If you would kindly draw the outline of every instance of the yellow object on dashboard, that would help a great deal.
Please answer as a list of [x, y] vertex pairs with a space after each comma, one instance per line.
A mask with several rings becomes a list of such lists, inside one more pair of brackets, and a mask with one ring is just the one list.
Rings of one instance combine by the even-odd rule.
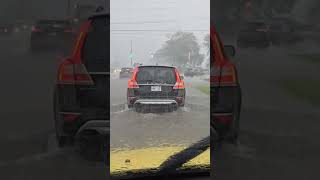
[[[184, 147], [176, 146], [174, 147], [152, 147], [139, 149], [129, 150], [112, 150], [110, 154], [110, 171], [111, 175], [114, 174], [131, 171], [149, 169], [156, 169], [166, 160], [171, 156], [179, 152], [184, 149]], [[208, 150], [183, 165], [182, 169], [189, 167], [200, 166], [210, 166], [210, 150]]]

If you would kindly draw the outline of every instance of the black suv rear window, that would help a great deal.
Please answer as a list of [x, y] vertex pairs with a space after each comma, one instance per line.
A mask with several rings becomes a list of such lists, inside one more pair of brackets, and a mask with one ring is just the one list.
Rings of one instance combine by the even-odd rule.
[[148, 66], [146, 67], [139, 67], [138, 73], [137, 75], [137, 79], [136, 79], [138, 84], [158, 83], [163, 84], [175, 84], [176, 80], [175, 72], [174, 68], [170, 67], [164, 67]]
[[109, 72], [109, 53], [110, 55], [109, 41], [110, 37], [109, 32], [109, 18], [103, 17], [99, 17], [92, 20], [92, 26], [87, 35], [84, 46], [82, 50], [83, 59], [88, 71], [101, 72]]

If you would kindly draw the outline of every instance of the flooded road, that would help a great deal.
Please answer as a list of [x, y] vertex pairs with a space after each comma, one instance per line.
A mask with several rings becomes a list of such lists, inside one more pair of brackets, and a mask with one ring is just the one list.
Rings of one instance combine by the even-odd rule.
[[[319, 175], [315, 174], [316, 166], [320, 159], [319, 154], [320, 144], [317, 138], [320, 135], [318, 129], [320, 116], [318, 96], [313, 93], [313, 89], [318, 87], [320, 80], [317, 71], [319, 68], [319, 63], [309, 60], [303, 56], [295, 56], [291, 54], [314, 54], [315, 51], [310, 52], [316, 43], [307, 43], [307, 42], [293, 47], [272, 47], [263, 50], [251, 49], [238, 49], [235, 61], [237, 63], [242, 91], [242, 109], [240, 123], [239, 146], [228, 145], [217, 147], [214, 156], [214, 177], [218, 179], [235, 179], [239, 177], [252, 180], [259, 179], [319, 179]], [[307, 82], [315, 82], [311, 85]], [[314, 98], [308, 98], [310, 96]]]
[[111, 81], [111, 143], [110, 145], [111, 149], [131, 148], [135, 149], [138, 148], [155, 147], [165, 145], [182, 145], [187, 146], [209, 135], [210, 103], [209, 95], [202, 92], [197, 88], [202, 85], [208, 85], [209, 82], [196, 78], [185, 78], [186, 88], [186, 103], [184, 107], [178, 108], [178, 110], [173, 112], [166, 112], [138, 113], [131, 109], [126, 108], [126, 99], [127, 83], [128, 79], [119, 79], [115, 76]]

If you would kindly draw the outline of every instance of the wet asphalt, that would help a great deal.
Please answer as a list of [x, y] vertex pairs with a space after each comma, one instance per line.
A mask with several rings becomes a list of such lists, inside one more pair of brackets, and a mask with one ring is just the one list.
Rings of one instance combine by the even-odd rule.
[[240, 125], [241, 131], [238, 145], [224, 145], [215, 149], [213, 160], [214, 164], [214, 174], [216, 179], [300, 179], [320, 179], [317, 170], [317, 165], [320, 159], [319, 151], [320, 145], [318, 138], [320, 134], [319, 131], [320, 107], [312, 104], [285, 91], [279, 87], [279, 83], [283, 80], [320, 80], [318, 74], [319, 64], [315, 63], [311, 63], [293, 56], [290, 54], [297, 53], [306, 53], [305, 49], [314, 51], [315, 47], [319, 47], [319, 43], [311, 42], [307, 42], [296, 46], [286, 47], [271, 47], [267, 49], [238, 49], [238, 53], [234, 60], [237, 63], [243, 95], [243, 105], [241, 115]]
[[156, 147], [164, 145], [175, 146], [187, 146], [209, 135], [209, 131], [210, 107], [209, 109], [210, 100], [208, 95], [200, 91], [197, 87], [204, 85], [209, 85], [209, 82], [198, 78], [185, 78], [186, 88], [186, 103], [185, 107], [178, 108], [178, 111], [170, 112], [156, 111], [140, 113], [126, 107], [126, 96], [128, 79], [120, 79], [115, 74], [111, 80], [111, 91], [110, 95], [111, 99], [111, 105], [115, 107], [119, 107], [119, 103], [124, 105], [120, 108], [114, 108], [111, 112], [111, 141], [110, 145], [111, 149], [118, 149], [127, 148], [132, 149], [150, 147]]

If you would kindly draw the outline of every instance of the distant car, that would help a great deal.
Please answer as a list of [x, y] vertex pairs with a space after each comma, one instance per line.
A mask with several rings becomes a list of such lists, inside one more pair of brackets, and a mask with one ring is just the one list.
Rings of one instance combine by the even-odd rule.
[[[54, 114], [55, 130], [56, 136], [59, 146], [63, 146], [73, 141], [77, 133], [81, 134], [85, 133], [88, 136], [95, 136], [97, 132], [93, 130], [93, 126], [100, 127], [95, 123], [87, 123], [93, 120], [101, 122], [102, 121], [110, 121], [109, 112], [109, 108], [110, 104], [109, 100], [110, 62], [110, 53], [109, 40], [110, 29], [109, 27], [110, 15], [102, 13], [100, 14], [92, 15], [87, 21], [83, 23], [81, 27], [71, 54], [62, 61], [58, 66], [56, 82], [54, 86], [54, 95], [53, 99], [54, 105]], [[86, 123], [87, 125], [86, 129], [92, 129], [87, 132], [78, 132], [81, 127], [85, 126]], [[90, 141], [91, 145], [93, 146], [97, 145], [95, 141]], [[81, 139], [85, 141], [87, 139]], [[109, 123], [101, 123], [105, 124]]]
[[17, 21], [14, 23], [15, 31], [17, 32], [21, 32], [25, 31], [30, 30], [30, 28], [27, 22], [21, 21]]
[[270, 40], [268, 32], [268, 26], [263, 22], [248, 22], [244, 24], [243, 24], [238, 33], [237, 38], [237, 46], [240, 48], [247, 48], [251, 47], [262, 48], [266, 48], [270, 46]]
[[189, 77], [198, 76], [204, 75], [204, 71], [200, 68], [189, 68], [185, 71], [184, 75], [187, 77], [188, 75]]
[[193, 68], [187, 68], [185, 72], [184, 73], [185, 76], [188, 77], [192, 77], [196, 75], [196, 74]]
[[283, 21], [277, 21], [279, 22], [274, 22], [270, 24], [269, 32], [269, 36], [271, 41], [273, 45], [290, 44], [294, 44], [303, 41], [303, 39], [302, 37], [293, 24]]
[[0, 35], [9, 35], [13, 34], [14, 30], [14, 25], [10, 24], [0, 24]]
[[121, 71], [121, 69], [117, 68], [115, 68], [114, 71], [116, 73], [120, 73]]
[[210, 69], [203, 69], [203, 74], [210, 74]]
[[136, 112], [140, 112], [148, 108], [157, 107], [164, 107], [170, 111], [176, 110], [177, 108], [185, 105], [185, 100], [186, 92], [183, 78], [180, 74], [177, 68], [168, 66], [140, 66], [135, 69], [131, 78], [128, 82], [127, 97], [127, 103], [129, 108], [135, 108]]
[[195, 72], [197, 76], [201, 76], [204, 75], [204, 72], [202, 68], [198, 67], [199, 68], [195, 68]]
[[119, 78], [121, 79], [122, 78], [130, 78], [133, 72], [133, 68], [121, 68], [121, 70], [119, 74]]
[[38, 20], [32, 28], [30, 43], [30, 48], [31, 52], [36, 52], [49, 49], [52, 50], [63, 50], [67, 51], [67, 50], [72, 44], [75, 37], [75, 33], [73, 28], [71, 22], [67, 20]]

